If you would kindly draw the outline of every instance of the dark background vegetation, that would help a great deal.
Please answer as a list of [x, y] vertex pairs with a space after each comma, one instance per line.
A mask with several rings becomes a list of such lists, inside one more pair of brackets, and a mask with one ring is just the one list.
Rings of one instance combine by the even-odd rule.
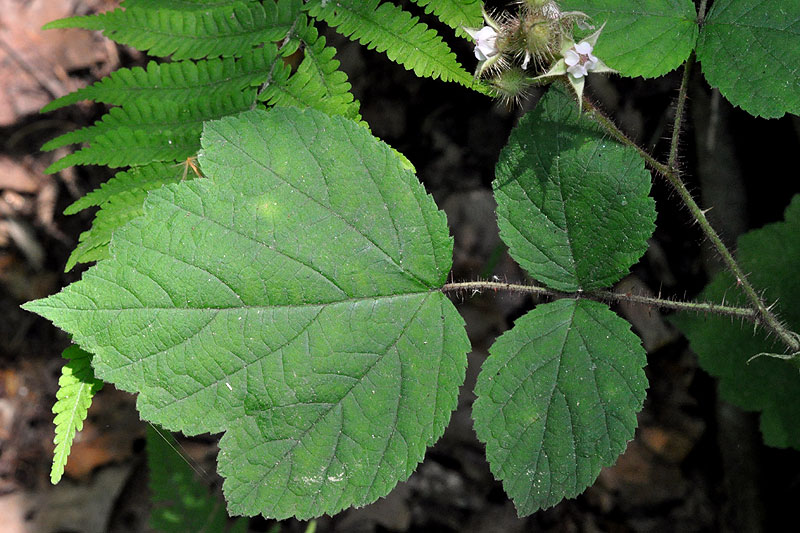
[[[85, 103], [42, 116], [37, 111], [40, 106], [121, 66], [145, 65], [146, 56], [83, 31], [41, 32], [37, 28], [50, 19], [114, 7], [113, 0], [0, 0], [0, 511], [0, 533], [145, 532], [149, 504], [144, 444], [145, 427], [134, 409], [135, 398], [108, 385], [96, 398], [83, 432], [77, 437], [64, 481], [52, 488], [48, 476], [53, 437], [50, 411], [68, 338], [48, 323], [18, 309], [21, 302], [51, 294], [78, 278], [85, 266], [63, 274], [64, 265], [80, 234], [90, 226], [92, 212], [65, 218], [63, 208], [113, 175], [107, 168], [85, 167], [46, 177], [42, 169], [65, 152], [41, 153], [38, 147], [57, 134], [90, 124], [103, 113], [104, 107]], [[376, 504], [318, 520], [318, 531], [406, 532], [627, 531], [778, 531], [794, 521], [794, 505], [800, 497], [800, 454], [766, 447], [761, 443], [757, 418], [717, 399], [715, 380], [701, 370], [685, 340], [655, 309], [620, 305], [615, 310], [631, 321], [648, 352], [650, 388], [636, 436], [615, 467], [604, 469], [596, 484], [579, 497], [521, 520], [490, 472], [470, 422], [471, 388], [492, 341], [536, 303], [527, 297], [493, 294], [456, 297], [473, 345], [466, 384], [448, 430], [410, 479]], [[506, 109], [480, 95], [453, 84], [418, 79], [384, 57], [329, 33], [373, 132], [409, 157], [426, 187], [447, 214], [456, 246], [453, 277], [459, 281], [496, 276], [508, 281], [526, 281], [525, 274], [510, 260], [497, 235], [491, 192], [494, 165], [513, 125], [541, 94], [534, 91], [521, 108]], [[783, 209], [800, 187], [796, 162], [800, 148], [800, 120], [793, 116], [768, 121], [754, 118], [735, 108], [705, 83], [697, 67], [691, 78], [688, 118], [680, 141], [684, 174], [726, 241], [733, 245], [738, 234], [782, 218]], [[617, 289], [691, 299], [720, 266], [668, 186], [656, 178], [652, 187], [659, 215], [649, 251]], [[655, 80], [591, 77], [586, 92], [639, 144], [665, 160], [680, 71]], [[214, 472], [215, 436], [181, 441], [183, 453], [203, 472], [199, 480], [219, 491], [220, 480]], [[469, 42], [451, 40], [465, 66], [475, 65]], [[258, 518], [251, 521], [252, 531], [269, 531], [275, 523]], [[284, 531], [303, 531], [306, 525], [291, 521], [282, 525]]]

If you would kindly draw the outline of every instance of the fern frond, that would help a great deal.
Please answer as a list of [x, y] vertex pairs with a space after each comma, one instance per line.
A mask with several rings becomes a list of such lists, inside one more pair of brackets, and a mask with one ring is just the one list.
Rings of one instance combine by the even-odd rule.
[[311, 107], [328, 113], [341, 115], [354, 120], [360, 120], [359, 104], [350, 91], [351, 86], [345, 73], [339, 70], [339, 61], [334, 58], [336, 50], [325, 45], [325, 38], [319, 35], [317, 29], [304, 21], [295, 28], [295, 35], [304, 45], [304, 58], [296, 71], [293, 75], [287, 65], [279, 64], [273, 73], [271, 79], [259, 96], [259, 100], [264, 101], [272, 105], [293, 105], [299, 107]]
[[[150, 9], [163, 8], [179, 11], [199, 11], [223, 7], [231, 4], [231, 0], [135, 0], [123, 0], [119, 6], [127, 8], [141, 7]], [[237, 0], [241, 3], [255, 3], [260, 0]]]
[[65, 268], [65, 272], [70, 271], [77, 263], [86, 263], [100, 260], [110, 257], [108, 247], [114, 231], [129, 221], [143, 214], [143, 205], [148, 192], [145, 188], [136, 190], [121, 192], [115, 195], [101, 207], [96, 214], [90, 229], [82, 233], [79, 238], [79, 243], [68, 258]]
[[468, 35], [463, 29], [463, 27], [477, 28], [483, 26], [482, 15], [482, 0], [411, 0], [424, 8], [426, 13], [434, 15], [444, 23], [456, 30], [456, 34], [463, 37]]
[[141, 167], [135, 167], [127, 171], [117, 173], [114, 177], [67, 208], [68, 214], [74, 213], [91, 206], [100, 206], [90, 229], [80, 235], [78, 245], [71, 254], [66, 263], [65, 272], [70, 271], [76, 264], [97, 261], [109, 257], [108, 246], [114, 231], [129, 221], [143, 214], [143, 205], [149, 191], [159, 188], [165, 184], [176, 183], [184, 179], [193, 179], [196, 175], [192, 172], [184, 172], [183, 165], [156, 163]]
[[462, 68], [456, 59], [455, 55], [436, 32], [406, 11], [391, 3], [383, 3], [379, 5], [379, 0], [342, 0], [332, 1], [312, 0], [308, 6], [310, 15], [325, 22], [344, 35], [380, 52], [385, 52], [390, 59], [402, 65], [419, 76], [425, 77], [440, 78], [445, 81], [454, 81], [472, 88], [474, 84], [473, 76]]
[[42, 149], [49, 150], [70, 144], [85, 142], [89, 145], [53, 163], [45, 172], [53, 173], [73, 165], [97, 164], [115, 167], [143, 165], [159, 161], [181, 161], [200, 150], [200, 137], [203, 122], [235, 114], [250, 109], [255, 97], [255, 89], [246, 93], [235, 94], [221, 99], [180, 105], [169, 102], [138, 102], [122, 108], [114, 108], [98, 122], [91, 126], [65, 134], [45, 144]]
[[195, 128], [188, 132], [186, 128], [181, 128], [177, 131], [164, 130], [155, 135], [150, 130], [122, 127], [95, 137], [90, 145], [55, 162], [46, 169], [45, 173], [54, 173], [74, 165], [104, 165], [114, 168], [128, 166], [145, 165], [152, 162], [174, 162], [183, 160], [196, 153], [200, 149], [199, 141], [200, 131]]
[[147, 129], [153, 136], [164, 136], [164, 132], [170, 132], [174, 135], [194, 131], [198, 131], [198, 141], [203, 122], [235, 114], [249, 109], [255, 99], [255, 89], [247, 91], [229, 94], [217, 99], [206, 99], [183, 104], [153, 99], [134, 102], [126, 106], [113, 108], [93, 125], [69, 132], [53, 139], [42, 146], [42, 150], [48, 151], [64, 146], [92, 141], [99, 136], [125, 127], [133, 129]]
[[56, 415], [54, 419], [55, 431], [54, 443], [55, 447], [50, 477], [53, 484], [57, 484], [63, 476], [64, 470], [76, 433], [81, 430], [93, 397], [103, 387], [103, 382], [95, 378], [91, 365], [92, 355], [73, 345], [64, 350], [62, 356], [70, 361], [63, 366], [55, 403], [51, 411]]
[[302, 5], [301, 0], [287, 0], [245, 3], [235, 0], [202, 11], [180, 10], [169, 9], [170, 2], [164, 1], [160, 7], [142, 4], [138, 7], [131, 7], [94, 15], [67, 18], [48, 23], [45, 28], [67, 28], [74, 27], [92, 30], [102, 30], [105, 36], [117, 42], [135, 47], [155, 56], [172, 56], [172, 60], [241, 55], [255, 46], [264, 43], [283, 39], [294, 23]]
[[63, 214], [70, 215], [75, 214], [85, 209], [96, 206], [101, 206], [106, 203], [117, 194], [142, 190], [147, 191], [159, 187], [164, 184], [177, 182], [185, 178], [191, 178], [193, 174], [184, 171], [184, 164], [153, 163], [148, 165], [134, 167], [125, 171], [119, 172], [113, 177], [79, 199], [65, 209]]
[[231, 94], [262, 83], [271, 72], [277, 56], [277, 47], [272, 44], [247, 52], [240, 58], [221, 58], [197, 61], [182, 61], [162, 64], [150, 61], [145, 69], [139, 67], [120, 69], [90, 86], [83, 88], [52, 101], [42, 109], [43, 113], [85, 100], [115, 105], [124, 105], [139, 101], [169, 101], [180, 103], [212, 99]]

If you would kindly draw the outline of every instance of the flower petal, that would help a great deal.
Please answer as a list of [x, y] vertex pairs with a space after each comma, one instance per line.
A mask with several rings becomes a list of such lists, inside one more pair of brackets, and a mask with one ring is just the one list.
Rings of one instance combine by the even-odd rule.
[[580, 62], [580, 57], [575, 51], [570, 49], [564, 53], [564, 60], [568, 66], [572, 67]]
[[580, 43], [576, 44], [574, 48], [578, 54], [587, 55], [591, 54], [593, 49], [593, 45], [586, 41], [581, 41]]

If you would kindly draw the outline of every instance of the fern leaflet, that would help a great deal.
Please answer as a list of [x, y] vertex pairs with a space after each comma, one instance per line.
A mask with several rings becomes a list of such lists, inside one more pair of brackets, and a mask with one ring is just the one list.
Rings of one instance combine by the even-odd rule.
[[133, 104], [122, 108], [114, 108], [94, 125], [65, 134], [45, 144], [41, 149], [48, 150], [74, 143], [89, 142], [88, 146], [55, 162], [45, 171], [51, 173], [72, 165], [101, 164], [116, 167], [142, 165], [157, 161], [182, 161], [200, 149], [200, 136], [203, 122], [239, 113], [250, 108], [255, 97], [254, 90], [247, 93], [235, 94], [225, 98], [187, 105], [153, 101]]
[[155, 56], [172, 56], [173, 60], [240, 55], [257, 45], [283, 38], [296, 19], [301, 7], [301, 0], [280, 0], [276, 2], [254, 3], [228, 2], [201, 12], [169, 9], [171, 2], [164, 0], [159, 7], [158, 2], [147, 2], [148, 7], [132, 7], [94, 15], [67, 18], [48, 23], [45, 28], [64, 28], [75, 27], [93, 30], [103, 30], [104, 35], [117, 42], [129, 45]]
[[96, 189], [83, 196], [65, 209], [63, 214], [70, 215], [75, 214], [85, 209], [96, 206], [102, 206], [117, 194], [142, 190], [149, 190], [159, 187], [164, 184], [177, 182], [184, 178], [192, 178], [193, 174], [181, 164], [175, 164], [154, 163], [149, 165], [136, 167], [120, 172]]
[[156, 137], [164, 136], [164, 132], [185, 132], [197, 131], [198, 139], [204, 121], [216, 119], [249, 109], [255, 98], [255, 90], [236, 93], [217, 99], [211, 98], [194, 102], [181, 104], [170, 101], [150, 100], [134, 102], [124, 107], [113, 108], [93, 125], [63, 134], [42, 146], [42, 150], [47, 151], [72, 144], [90, 142], [101, 135], [124, 127], [146, 129]]
[[100, 206], [90, 229], [80, 235], [78, 245], [72, 252], [65, 266], [65, 271], [71, 270], [76, 264], [100, 260], [109, 257], [108, 246], [114, 230], [143, 213], [143, 205], [148, 192], [169, 183], [175, 183], [185, 179], [193, 179], [196, 175], [184, 165], [154, 163], [146, 166], [135, 167], [127, 171], [118, 173], [98, 189], [84, 196], [65, 210], [68, 215], [92, 206]]
[[140, 67], [120, 69], [90, 86], [82, 88], [53, 101], [43, 108], [42, 112], [50, 111], [85, 100], [89, 100], [116, 105], [124, 105], [140, 101], [162, 101], [167, 100], [177, 103], [195, 102], [199, 100], [210, 100], [235, 93], [260, 84], [268, 77], [276, 60], [276, 47], [270, 44], [247, 52], [240, 58], [228, 58], [178, 62], [161, 64], [154, 61], [149, 62], [145, 70]]
[[46, 173], [54, 173], [74, 165], [104, 165], [114, 168], [129, 166], [143, 165], [153, 162], [174, 162], [184, 160], [199, 150], [199, 130], [186, 131], [186, 128], [180, 128], [175, 132], [167, 130], [161, 131], [157, 136], [147, 129], [134, 129], [127, 127], [122, 127], [97, 136], [92, 140], [92, 144], [57, 161], [46, 169]]
[[468, 35], [463, 29], [463, 27], [477, 28], [482, 26], [482, 2], [479, 0], [412, 0], [417, 4], [425, 8], [425, 12], [437, 16], [442, 22], [455, 29], [457, 35], [466, 37]]
[[55, 436], [54, 440], [55, 448], [50, 477], [53, 484], [57, 484], [63, 476], [64, 470], [76, 433], [81, 430], [93, 397], [103, 387], [103, 382], [95, 378], [91, 365], [92, 355], [73, 345], [64, 350], [62, 356], [69, 360], [62, 369], [62, 374], [59, 380], [59, 388], [56, 395], [57, 400], [52, 409], [54, 414]]
[[457, 61], [455, 55], [436, 32], [422, 23], [414, 16], [391, 3], [379, 4], [379, 0], [342, 0], [326, 2], [319, 0], [313, 0], [309, 4], [309, 15], [324, 21], [344, 35], [380, 52], [385, 52], [390, 59], [402, 65], [422, 77], [440, 78], [445, 81], [454, 81], [468, 87], [476, 87], [473, 77]]
[[[170, 0], [167, 5], [164, 0], [123, 0], [120, 7], [128, 8], [139, 7], [152, 9], [168, 7], [170, 9], [178, 11], [202, 11], [226, 6], [231, 4], [231, 0]], [[237, 0], [241, 3], [255, 3], [260, 0]]]
[[360, 120], [359, 105], [350, 91], [351, 87], [346, 74], [338, 69], [339, 61], [333, 58], [337, 50], [325, 46], [325, 38], [319, 35], [315, 27], [304, 20], [296, 26], [295, 35], [304, 45], [304, 58], [295, 73], [290, 76], [290, 68], [280, 63], [273, 73], [270, 81], [259, 95], [259, 99], [273, 105], [293, 105], [299, 107], [311, 107], [328, 113], [341, 115], [354, 120]]

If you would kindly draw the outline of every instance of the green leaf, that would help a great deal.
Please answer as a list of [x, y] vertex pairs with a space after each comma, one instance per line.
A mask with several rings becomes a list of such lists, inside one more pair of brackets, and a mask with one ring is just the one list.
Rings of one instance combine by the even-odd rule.
[[155, 162], [175, 162], [184, 160], [197, 153], [200, 147], [200, 135], [205, 121], [232, 115], [250, 109], [255, 99], [255, 89], [211, 100], [180, 104], [168, 100], [160, 101], [134, 102], [124, 107], [112, 108], [101, 120], [90, 126], [61, 135], [45, 144], [42, 150], [50, 150], [73, 143], [88, 143], [88, 145], [50, 165], [45, 172], [53, 173], [73, 165], [101, 164], [113, 167], [144, 165]]
[[76, 433], [81, 431], [94, 395], [102, 388], [103, 382], [95, 378], [91, 366], [92, 355], [75, 346], [70, 346], [62, 352], [62, 357], [69, 360], [62, 368], [62, 373], [58, 383], [59, 387], [56, 396], [57, 400], [52, 409], [54, 414], [55, 436], [54, 441], [55, 447], [50, 477], [52, 484], [57, 484], [63, 476], [64, 468], [67, 462]]
[[[152, 425], [147, 427], [147, 458], [149, 470], [149, 486], [153, 508], [150, 516], [149, 527], [161, 533], [206, 532], [226, 532], [227, 516], [222, 500], [209, 492], [208, 487], [195, 473], [188, 460], [182, 456], [178, 450], [178, 443], [171, 434], [160, 431]], [[239, 519], [233, 527], [246, 529], [246, 520]]]
[[582, 11], [592, 17], [591, 22], [597, 27], [606, 24], [593, 52], [610, 67], [629, 77], [641, 76], [647, 78], [661, 76], [679, 67], [688, 57], [695, 45], [698, 33], [697, 15], [693, 0], [561, 0], [561, 9]]
[[247, 52], [240, 58], [222, 58], [198, 61], [182, 61], [171, 63], [157, 63], [151, 60], [144, 70], [140, 67], [118, 69], [109, 76], [91, 85], [52, 101], [42, 109], [43, 113], [85, 100], [123, 106], [135, 102], [169, 101], [179, 104], [216, 100], [239, 92], [264, 82], [275, 67], [277, 47], [271, 43], [261, 48]]
[[120, 172], [96, 189], [83, 196], [65, 209], [63, 214], [72, 215], [91, 207], [104, 205], [112, 199], [115, 195], [128, 192], [135, 193], [141, 190], [148, 190], [156, 188], [167, 183], [173, 183], [186, 178], [191, 178], [195, 175], [190, 169], [186, 169], [183, 165], [173, 165], [161, 163], [154, 163], [149, 165], [132, 168], [126, 171]]
[[380, 52], [385, 52], [390, 59], [402, 65], [421, 77], [440, 78], [444, 81], [455, 81], [465, 86], [479, 88], [472, 76], [457, 61], [455, 55], [436, 32], [399, 7], [387, 2], [379, 4], [379, 0], [342, 0], [334, 2], [312, 0], [309, 5], [309, 14], [313, 17], [322, 20], [344, 35]]
[[314, 111], [277, 108], [269, 112], [254, 111], [206, 124], [199, 161], [206, 178], [165, 186], [147, 195], [145, 214], [113, 233], [110, 259], [101, 261], [59, 294], [24, 305], [74, 334], [77, 342], [94, 353], [97, 375], [125, 390], [139, 392], [138, 405], [142, 418], [185, 433], [224, 432], [218, 460], [231, 513], [305, 518], [373, 502], [411, 474], [429, 446], [443, 434], [464, 376], [468, 343], [460, 316], [440, 290], [451, 267], [452, 245], [445, 218], [395, 153], [355, 122]]
[[716, 0], [710, 9], [698, 42], [697, 53], [703, 72], [711, 86], [717, 88], [733, 104], [753, 115], [766, 118], [778, 118], [787, 113], [800, 114], [800, 76], [797, 69], [800, 62], [800, 3], [796, 0]]
[[[168, 100], [150, 100], [133, 102], [123, 107], [114, 107], [93, 125], [69, 132], [49, 141], [41, 147], [44, 152], [72, 144], [89, 143], [102, 135], [125, 128], [146, 130], [151, 137], [160, 139], [160, 144], [168, 146], [173, 135], [193, 134], [197, 138], [195, 152], [199, 149], [199, 140], [203, 122], [235, 114], [250, 108], [255, 99], [255, 89], [244, 92], [235, 92], [224, 97], [187, 103], [178, 103]], [[92, 152], [90, 148], [82, 151]]]
[[74, 165], [105, 165], [115, 168], [126, 166], [146, 165], [153, 162], [178, 162], [196, 154], [199, 147], [199, 132], [192, 125], [177, 128], [176, 131], [164, 130], [157, 135], [145, 129], [135, 129], [127, 126], [111, 129], [93, 138], [90, 145], [51, 164], [44, 172], [54, 173]]
[[192, 179], [196, 176], [193, 171], [182, 165], [168, 165], [157, 163], [142, 167], [136, 167], [128, 171], [119, 173], [99, 189], [88, 194], [73, 204], [68, 209], [70, 213], [80, 211], [76, 207], [83, 208], [98, 204], [101, 208], [96, 214], [91, 228], [80, 235], [78, 246], [73, 250], [65, 266], [65, 271], [69, 271], [78, 263], [87, 263], [109, 257], [108, 245], [115, 230], [143, 213], [143, 205], [148, 192], [169, 183], [176, 183], [185, 179]]
[[412, 0], [417, 4], [425, 8], [425, 12], [433, 14], [446, 24], [456, 30], [456, 34], [463, 37], [469, 36], [463, 29], [463, 27], [477, 28], [483, 26], [482, 7], [482, 2], [478, 0]]
[[311, 107], [329, 114], [338, 114], [354, 120], [360, 120], [359, 104], [350, 91], [351, 86], [345, 73], [339, 69], [339, 61], [334, 58], [336, 52], [334, 48], [325, 46], [325, 38], [320, 36], [314, 25], [309, 25], [304, 18], [295, 26], [295, 35], [304, 45], [302, 62], [292, 75], [290, 65], [281, 63], [272, 71], [270, 81], [259, 95], [259, 99], [273, 105], [304, 107]]
[[[800, 448], [800, 404], [796, 401], [800, 394], [800, 375], [794, 362], [763, 356], [748, 362], [756, 354], [783, 351], [783, 347], [774, 336], [769, 337], [762, 331], [755, 332], [751, 324], [732, 323], [729, 318], [691, 315], [684, 313], [671, 318], [687, 336], [704, 369], [719, 379], [719, 392], [724, 399], [746, 410], [760, 412], [764, 442], [771, 446]], [[758, 289], [765, 288], [764, 296], [768, 302], [779, 302], [776, 310], [794, 331], [800, 330], [800, 307], [795, 304], [800, 298], [800, 278], [797, 274], [797, 266], [800, 262], [800, 196], [795, 196], [785, 214], [785, 222], [775, 223], [742, 235], [738, 242], [738, 259], [744, 271], [752, 273], [747, 277]], [[729, 274], [725, 273], [716, 276], [698, 297], [699, 301], [723, 301], [731, 305], [747, 305], [741, 290]]]
[[297, 18], [301, 5], [299, 0], [285, 0], [261, 2], [234, 1], [218, 2], [202, 11], [169, 8], [171, 2], [149, 2], [125, 9], [119, 9], [95, 15], [65, 18], [46, 24], [44, 29], [77, 27], [92, 30], [103, 30], [105, 36], [119, 43], [129, 45], [155, 56], [170, 56], [174, 60], [241, 55], [255, 46], [284, 38]]
[[[232, 0], [123, 0], [120, 6], [125, 8], [140, 7], [150, 9], [162, 9], [166, 8], [174, 10], [187, 11], [201, 11], [215, 8], [228, 6], [232, 4]], [[233, 0], [239, 3], [246, 4], [258, 3], [261, 0]]]
[[602, 304], [586, 300], [564, 299], [538, 307], [516, 321], [515, 325], [494, 343], [480, 373], [475, 390], [477, 397], [473, 407], [476, 434], [485, 444], [491, 469], [515, 503], [519, 515], [524, 516], [578, 495], [596, 479], [602, 467], [612, 465], [633, 437], [637, 422], [636, 415], [643, 405], [647, 384], [643, 368], [646, 364], [646, 355], [638, 338], [630, 330], [630, 325]]
[[569, 291], [593, 289], [608, 286], [619, 280], [647, 249], [647, 241], [654, 229], [655, 213], [654, 201], [649, 197], [650, 177], [639, 154], [632, 148], [622, 146], [604, 136], [597, 125], [580, 114], [574, 102], [558, 90], [550, 90], [534, 110], [521, 119], [500, 156], [493, 185], [501, 236], [515, 260], [535, 278], [555, 289]]

